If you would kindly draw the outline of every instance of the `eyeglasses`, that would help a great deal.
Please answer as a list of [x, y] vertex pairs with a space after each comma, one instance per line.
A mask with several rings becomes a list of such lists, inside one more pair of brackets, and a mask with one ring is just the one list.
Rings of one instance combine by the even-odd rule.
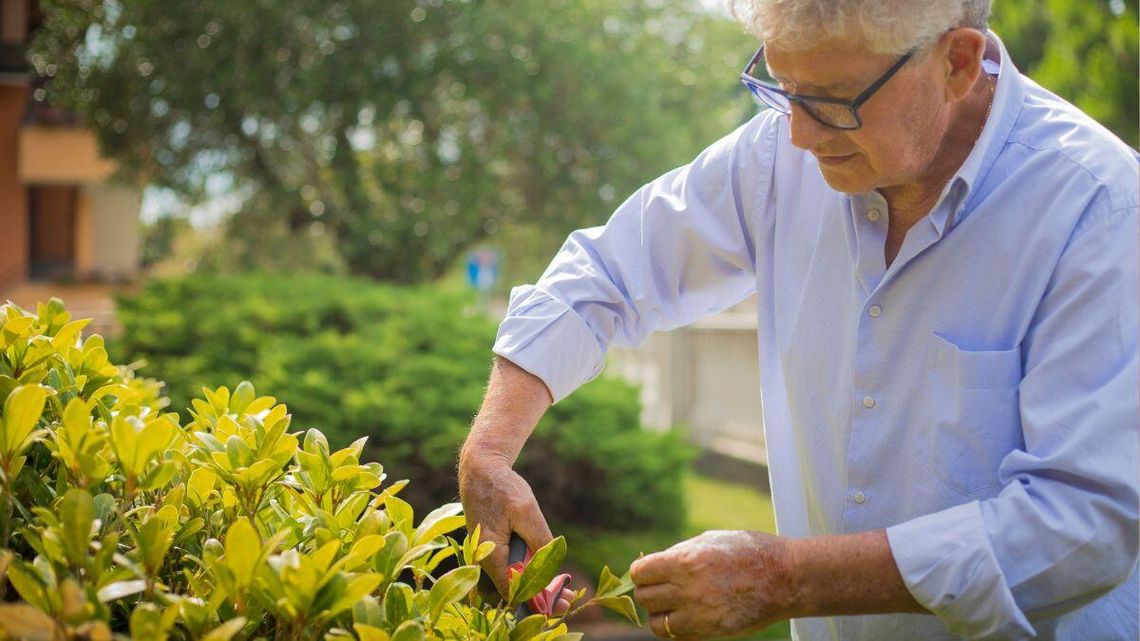
[[740, 78], [743, 84], [764, 104], [786, 115], [791, 113], [792, 104], [799, 104], [807, 114], [824, 126], [845, 130], [856, 130], [863, 126], [857, 109], [868, 100], [894, 75], [899, 71], [914, 54], [916, 50], [912, 50], [903, 55], [897, 62], [865, 90], [853, 99], [849, 100], [827, 97], [791, 94], [772, 83], [758, 79], [751, 74], [763, 61], [764, 47], [762, 43], [741, 74]]

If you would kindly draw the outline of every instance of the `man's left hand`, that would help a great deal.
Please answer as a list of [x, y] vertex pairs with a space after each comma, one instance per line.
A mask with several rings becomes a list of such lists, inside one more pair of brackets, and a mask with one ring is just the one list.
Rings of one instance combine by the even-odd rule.
[[790, 579], [792, 565], [788, 541], [781, 537], [749, 531], [710, 531], [675, 545], [667, 550], [640, 558], [631, 565], [631, 576], [636, 585], [636, 598], [649, 612], [649, 626], [657, 636], [663, 638], [692, 639], [726, 636], [760, 629], [789, 616], [796, 599], [795, 582]]

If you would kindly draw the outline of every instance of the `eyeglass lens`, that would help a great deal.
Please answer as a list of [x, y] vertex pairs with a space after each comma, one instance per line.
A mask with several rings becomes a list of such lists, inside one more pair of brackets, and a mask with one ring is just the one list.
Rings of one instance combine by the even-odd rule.
[[[818, 121], [826, 125], [842, 128], [852, 128], [858, 126], [858, 122], [851, 108], [844, 104], [806, 100], [796, 101], [813, 117]], [[784, 114], [791, 114], [791, 103], [787, 96], [779, 92], [774, 91], [762, 84], [748, 83], [748, 87], [757, 98], [768, 106]]]

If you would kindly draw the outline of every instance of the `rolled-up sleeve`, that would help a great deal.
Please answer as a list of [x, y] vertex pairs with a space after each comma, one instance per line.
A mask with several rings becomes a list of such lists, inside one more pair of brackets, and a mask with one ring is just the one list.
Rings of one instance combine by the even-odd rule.
[[605, 352], [611, 344], [634, 346], [643, 342], [653, 330], [673, 329], [724, 309], [747, 297], [755, 288], [755, 257], [750, 220], [771, 181], [776, 129], [776, 116], [765, 112], [702, 152], [691, 164], [668, 173], [637, 191], [617, 209], [605, 226], [575, 231], [568, 239], [537, 283], [513, 289], [506, 317], [500, 326], [493, 351], [542, 379], [557, 402], [602, 372]]
[[[1087, 211], [1061, 257], [1022, 344], [1024, 375], [1018, 390], [1024, 447], [1007, 454], [999, 469], [1002, 491], [991, 499], [964, 504], [888, 528], [889, 541], [902, 576], [918, 602], [940, 617], [951, 632], [973, 639], [1025, 639], [1034, 636], [1033, 621], [1053, 618], [1095, 601], [1131, 577], [1136, 569], [1140, 497], [1136, 486], [1140, 453], [1140, 367], [1137, 362], [1140, 327], [1140, 225], [1135, 202], [1113, 211], [1102, 198]], [[1136, 616], [1122, 611], [1117, 616]]]

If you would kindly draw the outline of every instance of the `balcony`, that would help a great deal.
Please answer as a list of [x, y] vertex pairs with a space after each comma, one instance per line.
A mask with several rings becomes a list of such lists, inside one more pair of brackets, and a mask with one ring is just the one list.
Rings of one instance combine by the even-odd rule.
[[20, 181], [26, 184], [52, 184], [99, 183], [107, 179], [115, 170], [115, 163], [101, 156], [95, 135], [92, 131], [75, 127], [47, 126], [36, 124], [24, 124], [19, 129], [19, 144], [18, 173]]

